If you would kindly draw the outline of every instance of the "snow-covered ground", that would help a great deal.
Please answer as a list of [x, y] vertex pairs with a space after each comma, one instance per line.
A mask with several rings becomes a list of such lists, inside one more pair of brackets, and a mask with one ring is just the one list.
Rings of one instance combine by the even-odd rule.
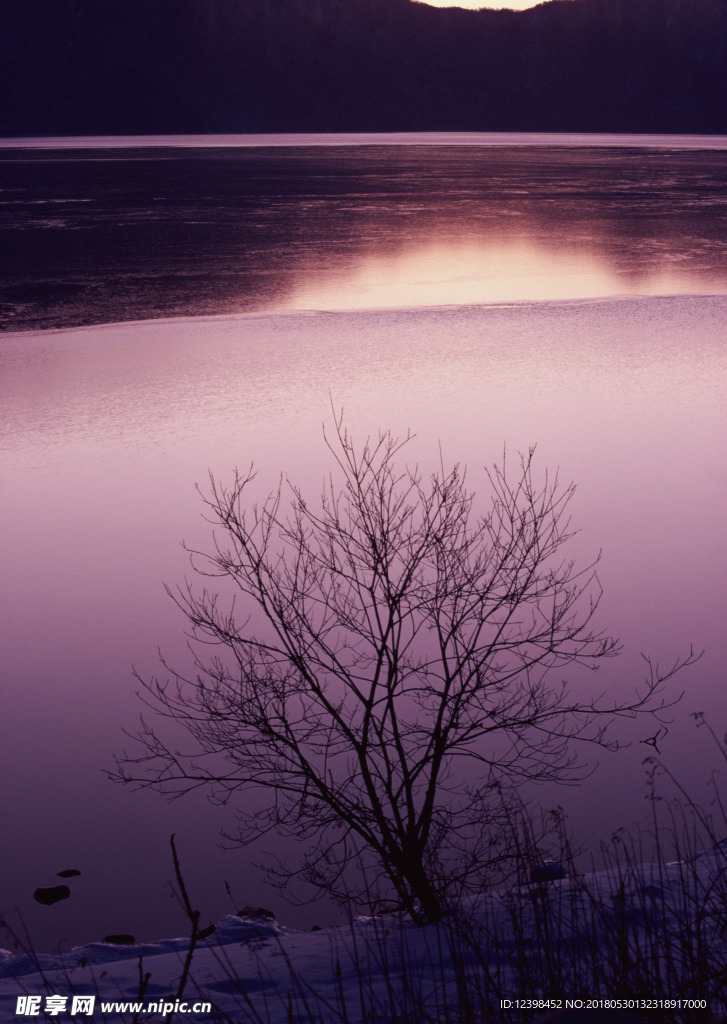
[[[529, 883], [497, 891], [444, 924], [420, 928], [397, 917], [359, 918], [351, 925], [305, 933], [285, 928], [263, 913], [225, 917], [194, 952], [186, 987], [178, 992], [190, 940], [181, 938], [140, 945], [89, 944], [59, 956], [0, 953], [0, 1011], [3, 1021], [30, 1019], [34, 1010], [43, 1019], [107, 1022], [162, 1021], [172, 1009], [173, 1020], [189, 1022], [345, 1022], [352, 1024], [536, 1019], [549, 1009], [629, 1008], [642, 1020], [716, 1020], [727, 1007], [727, 847], [723, 844], [687, 861], [636, 865], [626, 860], [595, 873], [544, 883]], [[464, 1016], [467, 1004], [474, 1016]]]

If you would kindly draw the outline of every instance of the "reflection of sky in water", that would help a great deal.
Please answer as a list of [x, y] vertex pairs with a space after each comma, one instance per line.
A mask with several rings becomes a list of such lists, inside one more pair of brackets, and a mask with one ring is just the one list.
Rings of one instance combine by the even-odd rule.
[[309, 271], [305, 280], [295, 285], [283, 308], [337, 310], [360, 308], [393, 308], [531, 300], [572, 299], [626, 294], [652, 295], [720, 291], [726, 287], [725, 275], [670, 266], [669, 258], [654, 261], [653, 269], [626, 270], [586, 244], [571, 247], [516, 235], [491, 241], [466, 240], [423, 243], [394, 255], [365, 257], [347, 270]]
[[[3, 862], [5, 879], [23, 895], [68, 864], [84, 868], [84, 894], [49, 922], [33, 910], [32, 925], [73, 936], [127, 929], [153, 936], [182, 926], [164, 894], [167, 834], [175, 829], [187, 852], [189, 883], [212, 916], [229, 910], [220, 879], [228, 878], [241, 903], [270, 901], [241, 856], [216, 852], [218, 812], [195, 800], [167, 808], [156, 794], [134, 795], [112, 788], [99, 773], [138, 714], [131, 663], [147, 674], [156, 670], [157, 644], [174, 660], [186, 657], [181, 618], [160, 585], [181, 580], [189, 568], [180, 541], [204, 547], [209, 539], [194, 484], [205, 482], [209, 466], [222, 476], [254, 459], [261, 472], [261, 492], [285, 470], [315, 498], [328, 461], [319, 435], [333, 399], [358, 437], [384, 426], [418, 433], [413, 452], [425, 467], [442, 441], [444, 459], [466, 462], [472, 487], [481, 486], [481, 466], [537, 442], [540, 467], [561, 467], [563, 477], [576, 480], [574, 557], [587, 560], [604, 547], [602, 623], [626, 642], [625, 656], [588, 684], [618, 690], [641, 680], [640, 648], [669, 660], [693, 642], [709, 652], [684, 682], [690, 693], [663, 749], [698, 787], [705, 779], [686, 712], [719, 707], [724, 659], [723, 583], [727, 569], [723, 524], [727, 485], [724, 462], [725, 298], [687, 297], [377, 312], [265, 315], [14, 336], [0, 346], [4, 385], [0, 556], [4, 613], [4, 714], [0, 718], [0, 776], [15, 780], [4, 811], [17, 824]], [[644, 812], [640, 767], [645, 749], [638, 744], [620, 760], [605, 759], [598, 821], [593, 814], [591, 789], [549, 798], [572, 806], [578, 829], [597, 832], [602, 819], [615, 826]], [[310, 925], [310, 911], [296, 914], [272, 899], [284, 918]]]

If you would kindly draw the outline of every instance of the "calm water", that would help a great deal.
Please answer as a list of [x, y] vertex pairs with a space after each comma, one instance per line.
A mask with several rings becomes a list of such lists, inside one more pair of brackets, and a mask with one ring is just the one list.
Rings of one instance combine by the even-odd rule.
[[[641, 680], [640, 649], [669, 661], [693, 643], [708, 653], [683, 683], [689, 692], [662, 748], [695, 787], [703, 787], [711, 757], [696, 740], [687, 712], [708, 709], [718, 732], [724, 732], [725, 467], [727, 231], [724, 203], [727, 151], [654, 145], [564, 146], [383, 146], [377, 139], [366, 147], [331, 146], [0, 151], [2, 298], [7, 335], [0, 339], [3, 658], [4, 715], [0, 716], [1, 838], [0, 909], [20, 907], [38, 944], [74, 943], [122, 930], [150, 939], [185, 927], [169, 891], [168, 835], [175, 830], [195, 901], [209, 918], [233, 909], [222, 884], [228, 880], [237, 904], [269, 904], [287, 921], [309, 925], [328, 910], [293, 911], [262, 887], [246, 856], [216, 848], [222, 812], [197, 799], [168, 806], [155, 794], [121, 792], [102, 776], [139, 714], [131, 666], [154, 673], [158, 644], [171, 659], [184, 657], [183, 623], [162, 589], [189, 572], [181, 540], [204, 546], [209, 539], [194, 484], [256, 460], [263, 484], [272, 486], [283, 469], [315, 495], [326, 464], [320, 429], [335, 402], [359, 437], [383, 427], [418, 433], [413, 453], [427, 466], [441, 441], [446, 460], [467, 462], [473, 488], [506, 443], [511, 453], [537, 442], [539, 463], [577, 481], [575, 558], [590, 558], [602, 548], [603, 623], [626, 643], [623, 658], [598, 677], [599, 688], [620, 692]], [[644, 814], [641, 730], [622, 759], [606, 759], [593, 786], [543, 799], [567, 804], [579, 829], [597, 835]], [[32, 892], [69, 866], [83, 869], [70, 900], [49, 909], [33, 905]], [[160, 322], [56, 332], [41, 328], [142, 319]]]

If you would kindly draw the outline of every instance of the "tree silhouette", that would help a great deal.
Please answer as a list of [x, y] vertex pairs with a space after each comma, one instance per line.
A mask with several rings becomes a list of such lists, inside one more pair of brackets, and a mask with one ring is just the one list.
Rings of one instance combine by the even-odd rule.
[[142, 718], [141, 753], [118, 759], [116, 778], [178, 795], [203, 785], [223, 803], [240, 791], [251, 796], [234, 837], [244, 844], [271, 830], [309, 841], [298, 872], [322, 892], [351, 894], [347, 868], [357, 858], [363, 895], [403, 907], [416, 921], [437, 920], [455, 895], [477, 886], [501, 847], [502, 795], [525, 780], [577, 780], [587, 769], [573, 750], [575, 739], [615, 748], [607, 730], [615, 717], [664, 708], [661, 683], [670, 676], [651, 666], [643, 691], [619, 704], [581, 682], [577, 697], [561, 674], [578, 666], [594, 667], [617, 653], [619, 644], [592, 625], [601, 592], [593, 564], [579, 570], [562, 552], [572, 534], [568, 508], [574, 489], [547, 474], [536, 484], [531, 450], [512, 476], [504, 460], [488, 472], [489, 508], [479, 516], [459, 465], [427, 476], [400, 463], [406, 443], [384, 433], [358, 450], [339, 418], [330, 450], [335, 464], [314, 507], [293, 484], [282, 484], [259, 506], [247, 499], [254, 473], [236, 474], [231, 487], [212, 481], [206, 505], [216, 529], [211, 553], [191, 553], [196, 573], [222, 579], [214, 589], [191, 584], [171, 592], [190, 624], [196, 671], [143, 681], [146, 704], [185, 726], [196, 748], [183, 754]]

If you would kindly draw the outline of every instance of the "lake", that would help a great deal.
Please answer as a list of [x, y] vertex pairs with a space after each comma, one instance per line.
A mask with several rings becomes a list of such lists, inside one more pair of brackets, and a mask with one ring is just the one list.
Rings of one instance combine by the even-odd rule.
[[[725, 140], [696, 139], [466, 137], [441, 138], [156, 140], [96, 140], [0, 146], [0, 298], [2, 575], [4, 711], [0, 724], [4, 835], [0, 910], [21, 909], [37, 945], [73, 944], [120, 930], [148, 939], [184, 930], [183, 915], [170, 894], [169, 834], [175, 831], [193, 900], [211, 918], [246, 904], [270, 905], [286, 922], [308, 926], [331, 910], [290, 908], [261, 884], [248, 855], [217, 849], [218, 830], [231, 816], [198, 797], [168, 805], [156, 794], [121, 791], [104, 777], [139, 714], [132, 664], [146, 677], [158, 670], [157, 646], [172, 660], [185, 657], [184, 622], [162, 588], [190, 574], [182, 541], [205, 547], [210, 538], [195, 484], [256, 462], [263, 489], [285, 472], [316, 496], [327, 462], [320, 429], [340, 406], [358, 438], [383, 428], [416, 434], [411, 451], [424, 467], [439, 458], [467, 463], [471, 487], [483, 487], [483, 467], [536, 443], [538, 464], [576, 481], [574, 557], [585, 561], [601, 552], [602, 624], [624, 641], [623, 656], [599, 674], [598, 688], [622, 694], [643, 678], [642, 649], [668, 663], [693, 645], [707, 653], [679, 683], [688, 692], [659, 745], [667, 761], [701, 796], [713, 758], [688, 714], [705, 709], [719, 734], [725, 730], [723, 697], [725, 569], [727, 228]], [[581, 833], [599, 836], [646, 815], [643, 761], [653, 729], [638, 725], [623, 756], [605, 759], [593, 780], [577, 789], [539, 794], [547, 804], [564, 803]], [[68, 866], [82, 869], [68, 902], [37, 908], [31, 893]]]
[[218, 147], [159, 145], [153, 148], [0, 149], [0, 326], [9, 331], [161, 317], [212, 315], [266, 310], [372, 308], [721, 290], [727, 274], [724, 149], [696, 149], [694, 140], [652, 140], [648, 148], [631, 145], [571, 145], [497, 144], [382, 145], [306, 145], [302, 136], [297, 145]]

